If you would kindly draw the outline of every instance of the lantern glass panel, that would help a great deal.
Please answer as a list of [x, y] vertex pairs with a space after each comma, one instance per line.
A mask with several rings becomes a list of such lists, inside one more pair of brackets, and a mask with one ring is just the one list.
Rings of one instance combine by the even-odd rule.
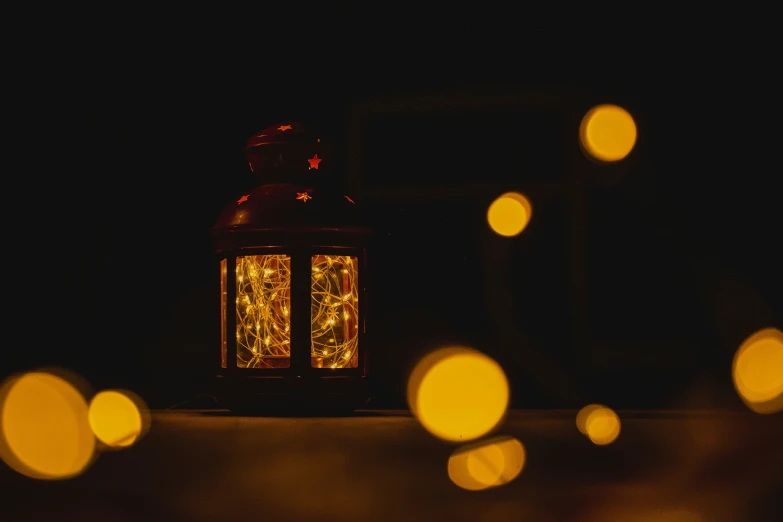
[[311, 284], [311, 361], [314, 368], [358, 368], [358, 258], [348, 256], [316, 255], [311, 258], [312, 269]]
[[291, 285], [290, 255], [253, 255], [236, 257], [236, 269], [237, 367], [242, 368], [286, 368], [290, 366], [290, 331]]
[[227, 260], [223, 259], [220, 263], [221, 276], [220, 277], [221, 307], [221, 368], [227, 368], [227, 335], [226, 331], [227, 303]]

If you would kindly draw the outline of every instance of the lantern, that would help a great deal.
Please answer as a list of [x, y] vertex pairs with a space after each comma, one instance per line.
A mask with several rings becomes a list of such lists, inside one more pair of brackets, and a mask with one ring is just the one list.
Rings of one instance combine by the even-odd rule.
[[325, 409], [353, 410], [368, 402], [367, 374], [369, 357], [366, 341], [367, 290], [366, 245], [370, 230], [363, 224], [358, 206], [334, 179], [336, 163], [332, 150], [315, 129], [291, 121], [267, 128], [251, 138], [245, 150], [246, 158], [260, 185], [227, 206], [212, 231], [220, 266], [221, 318], [222, 337], [215, 396], [230, 409], [284, 410]]

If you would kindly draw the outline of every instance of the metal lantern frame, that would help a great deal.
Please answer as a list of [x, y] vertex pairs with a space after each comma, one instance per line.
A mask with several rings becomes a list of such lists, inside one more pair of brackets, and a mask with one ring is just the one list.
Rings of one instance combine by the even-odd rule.
[[[324, 376], [366, 376], [368, 361], [366, 345], [366, 307], [369, 300], [365, 279], [367, 254], [366, 248], [357, 245], [335, 246], [321, 246], [298, 244], [261, 246], [253, 244], [220, 251], [221, 277], [225, 285], [225, 306], [221, 309], [222, 335], [221, 344], [225, 345], [226, 365], [222, 366], [222, 348], [218, 358], [222, 375], [254, 375], [265, 377], [272, 373], [282, 376], [299, 376], [309, 374]], [[256, 255], [288, 255], [291, 260], [291, 332], [290, 365], [286, 368], [241, 368], [237, 366], [237, 340], [234, 334], [237, 327], [236, 311], [231, 304], [235, 303], [237, 292], [236, 258]], [[311, 326], [312, 258], [320, 255], [348, 256], [357, 258], [358, 290], [360, 305], [358, 309], [358, 364], [356, 368], [320, 368], [312, 366]]]
[[[328, 151], [312, 132], [304, 131], [297, 135], [286, 131], [300, 126], [294, 124], [267, 129], [251, 140], [246, 152], [252, 170], [266, 183], [257, 187], [234, 203], [229, 204], [212, 230], [220, 269], [221, 295], [221, 347], [217, 359], [216, 398], [230, 408], [286, 409], [291, 407], [357, 409], [369, 399], [368, 377], [370, 364], [367, 324], [369, 296], [368, 248], [371, 231], [363, 222], [360, 211], [354, 201], [332, 183], [306, 183], [313, 173], [299, 167], [313, 161], [314, 149], [318, 154], [317, 158], [329, 158]], [[238, 364], [239, 330], [237, 258], [260, 255], [284, 255], [289, 257], [286, 302], [290, 304], [290, 319], [286, 320], [289, 367], [245, 368]], [[358, 301], [355, 305], [355, 347], [356, 367], [318, 367], [315, 362], [312, 316], [313, 298], [313, 263], [317, 256], [351, 257], [355, 280], [351, 283]], [[258, 175], [260, 170], [265, 170], [267, 178]], [[274, 356], [260, 355], [269, 361]], [[331, 352], [332, 362], [338, 356]]]

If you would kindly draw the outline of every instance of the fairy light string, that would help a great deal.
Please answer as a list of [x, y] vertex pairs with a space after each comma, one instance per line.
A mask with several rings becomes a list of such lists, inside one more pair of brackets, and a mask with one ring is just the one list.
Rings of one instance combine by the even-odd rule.
[[356, 257], [326, 256], [314, 256], [312, 260], [311, 311], [311, 355], [313, 366], [333, 368], [355, 368], [358, 364], [357, 346], [358, 342], [358, 300], [357, 261]]
[[282, 255], [257, 255], [237, 257], [236, 275], [237, 291], [236, 303], [237, 323], [237, 366], [243, 368], [263, 368], [288, 367], [290, 363], [290, 311], [291, 307], [290, 280], [290, 256]]
[[[239, 368], [281, 368], [290, 366], [290, 344], [291, 282], [290, 257], [285, 255], [258, 255], [238, 257], [236, 266], [237, 364]], [[352, 257], [318, 255], [312, 257], [311, 296], [311, 362], [314, 367], [333, 368], [354, 368], [358, 366], [358, 296], [357, 259]]]

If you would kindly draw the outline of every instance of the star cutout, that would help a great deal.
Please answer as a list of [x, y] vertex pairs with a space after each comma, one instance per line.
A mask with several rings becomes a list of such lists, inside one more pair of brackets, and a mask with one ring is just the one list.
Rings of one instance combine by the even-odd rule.
[[237, 202], [238, 205], [248, 200], [248, 198], [249, 194], [241, 197]]
[[347, 200], [353, 204], [355, 204], [355, 203], [350, 197], [346, 195], [345, 197]]
[[309, 199], [312, 199], [312, 196], [309, 195], [308, 192], [298, 193], [297, 191], [297, 195], [296, 199], [298, 200], [301, 200], [305, 202]]
[[313, 158], [307, 159], [310, 165], [309, 168], [312, 169], [317, 169], [319, 168], [319, 164], [322, 160], [320, 157], [319, 159], [316, 153]]
[[282, 125], [276, 129], [282, 132], [283, 132], [287, 130], [292, 130], [292, 126], [290, 125]]

